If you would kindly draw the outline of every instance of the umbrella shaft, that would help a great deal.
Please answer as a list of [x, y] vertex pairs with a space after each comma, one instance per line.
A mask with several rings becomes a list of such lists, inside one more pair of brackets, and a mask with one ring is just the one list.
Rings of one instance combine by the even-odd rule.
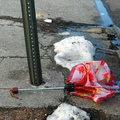
[[65, 88], [63, 87], [53, 87], [49, 88], [33, 88], [21, 89], [17, 89], [20, 91], [24, 91], [37, 90], [63, 90]]

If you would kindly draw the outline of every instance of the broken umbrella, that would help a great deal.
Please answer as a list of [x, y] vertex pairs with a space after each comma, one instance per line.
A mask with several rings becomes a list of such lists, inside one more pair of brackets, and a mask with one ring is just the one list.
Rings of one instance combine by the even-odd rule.
[[62, 90], [62, 89], [66, 90], [67, 93], [73, 95], [80, 97], [89, 98], [87, 99], [92, 99], [96, 102], [101, 102], [110, 97], [114, 96], [115, 93], [120, 93], [120, 87], [114, 79], [112, 72], [105, 61], [93, 61], [86, 63], [82, 63], [73, 67], [66, 81], [66, 83], [65, 87], [61, 87], [45, 88], [41, 88], [19, 89], [16, 87], [11, 88], [10, 91], [10, 92], [12, 96], [18, 98], [12, 94], [15, 94], [19, 92], [19, 91], [36, 90]]

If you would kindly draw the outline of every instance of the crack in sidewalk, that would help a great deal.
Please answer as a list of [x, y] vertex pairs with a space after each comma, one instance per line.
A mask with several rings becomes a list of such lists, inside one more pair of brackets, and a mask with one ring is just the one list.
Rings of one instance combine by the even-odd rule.
[[3, 57], [0, 61], [0, 65], [4, 59]]
[[16, 18], [9, 16], [0, 16], [0, 19], [5, 20], [11, 20], [11, 21], [23, 23], [22, 20], [22, 18]]
[[[27, 56], [0, 56], [0, 58], [4, 58], [2, 59], [7, 58], [27, 58]], [[0, 63], [1, 63], [1, 62], [0, 61]]]

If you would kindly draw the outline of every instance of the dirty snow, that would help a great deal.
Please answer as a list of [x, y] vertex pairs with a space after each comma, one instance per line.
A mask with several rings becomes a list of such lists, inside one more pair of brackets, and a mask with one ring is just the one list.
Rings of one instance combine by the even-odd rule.
[[88, 114], [86, 114], [88, 113], [80, 109], [75, 106], [70, 105], [65, 103], [62, 103], [62, 104], [58, 106], [58, 107], [52, 114], [47, 117], [47, 120], [90, 120], [90, 118]]
[[61, 65], [61, 66], [69, 69], [70, 71], [72, 68], [72, 67], [81, 63], [85, 63], [88, 62], [93, 61], [93, 57], [95, 54], [95, 49], [91, 42], [87, 40], [85, 40], [84, 36], [72, 36], [74, 37], [69, 37], [62, 40], [61, 41], [54, 44], [54, 51], [57, 53], [54, 58], [56, 62], [56, 64]]

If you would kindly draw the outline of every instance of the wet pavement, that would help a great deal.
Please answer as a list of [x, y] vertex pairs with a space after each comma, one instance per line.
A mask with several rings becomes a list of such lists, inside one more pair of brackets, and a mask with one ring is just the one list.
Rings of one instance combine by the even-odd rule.
[[[76, 5], [77, 1], [74, 4], [72, 9], [72, 3], [74, 2], [68, 0], [67, 7], [71, 6], [70, 10], [65, 8], [66, 3], [59, 1], [57, 2], [62, 3], [59, 7], [55, 1], [49, 1], [45, 3], [42, 0], [41, 3], [37, 1], [36, 2], [37, 22], [39, 43], [42, 68], [43, 79], [45, 83], [38, 87], [60, 87], [65, 85], [64, 83], [67, 78], [69, 74], [69, 70], [55, 64], [54, 57], [55, 54], [53, 44], [67, 37], [74, 36], [84, 36], [88, 40], [90, 40], [97, 49], [94, 59], [97, 60], [102, 60], [106, 61], [113, 72], [114, 76], [115, 76], [115, 80], [120, 81], [120, 59], [119, 40], [112, 26], [103, 27], [102, 24], [103, 23], [101, 17], [98, 12], [96, 8], [95, 4], [93, 0], [86, 2], [82, 2]], [[33, 86], [29, 83], [29, 76], [28, 72], [27, 59], [25, 47], [25, 43], [23, 31], [23, 26], [21, 16], [20, 7], [20, 3], [14, 0], [9, 3], [5, 3], [5, 1], [0, 1], [4, 6], [5, 8], [1, 7], [0, 22], [0, 26], [1, 30], [0, 35], [1, 42], [0, 47], [0, 82], [1, 80], [0, 88], [6, 88], [6, 87], [10, 88], [14, 87], [23, 88], [38, 88]], [[114, 97], [110, 98], [103, 103], [99, 104], [95, 103], [91, 100], [76, 97], [68, 95], [62, 90], [54, 90], [48, 91], [46, 90], [42, 91], [38, 91], [20, 92], [17, 96], [21, 99], [15, 99], [10, 96], [9, 90], [1, 89], [0, 93], [2, 97], [1, 98], [0, 107], [29, 107], [38, 108], [52, 106], [58, 106], [61, 102], [66, 102], [81, 108], [85, 110], [91, 114], [91, 119], [94, 120], [119, 120], [120, 118], [119, 114], [120, 106], [119, 108], [120, 102], [120, 95], [116, 94]], [[52, 18], [52, 23], [47, 23], [43, 21], [47, 18]], [[9, 4], [16, 4], [17, 7], [14, 6], [12, 10], [9, 6], [8, 8]], [[61, 12], [57, 14], [57, 7], [61, 8]], [[63, 14], [62, 10], [67, 12], [67, 10], [70, 12], [67, 17], [67, 13]], [[75, 9], [73, 13], [69, 11], [73, 9], [77, 6], [78, 10]], [[44, 9], [41, 5], [47, 6]], [[51, 5], [51, 7], [47, 7]], [[89, 28], [89, 32], [87, 31]], [[54, 4], [51, 3], [54, 2]], [[86, 8], [83, 7], [86, 6]]]

